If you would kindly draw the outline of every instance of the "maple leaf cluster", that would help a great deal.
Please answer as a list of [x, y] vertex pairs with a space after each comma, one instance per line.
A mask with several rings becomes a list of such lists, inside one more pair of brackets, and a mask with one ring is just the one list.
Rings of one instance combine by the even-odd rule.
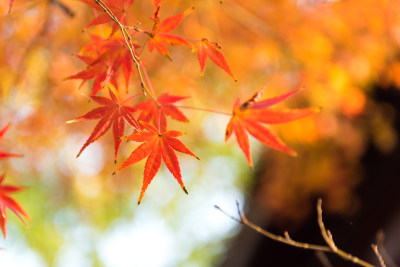
[[[84, 29], [100, 24], [112, 23], [111, 35], [106, 39], [91, 34], [92, 41], [84, 47], [77, 57], [88, 65], [86, 69], [66, 78], [69, 79], [82, 79], [83, 83], [89, 79], [93, 79], [92, 91], [89, 98], [100, 106], [73, 120], [67, 121], [67, 123], [89, 120], [99, 120], [88, 138], [77, 155], [78, 158], [86, 147], [97, 140], [112, 128], [114, 143], [114, 158], [115, 162], [123, 139], [141, 143], [131, 154], [125, 162], [116, 170], [114, 174], [129, 166], [147, 158], [144, 169], [142, 189], [138, 201], [140, 203], [148, 186], [156, 175], [163, 161], [186, 194], [187, 192], [182, 177], [179, 163], [175, 151], [187, 154], [198, 159], [182, 142], [176, 139], [184, 133], [168, 129], [168, 118], [181, 122], [189, 121], [181, 110], [185, 106], [177, 106], [177, 102], [184, 101], [187, 97], [166, 93], [158, 96], [153, 89], [139, 50], [140, 45], [136, 43], [135, 36], [142, 33], [147, 37], [147, 44], [150, 51], [156, 50], [162, 55], [172, 59], [167, 46], [187, 46], [196, 51], [200, 67], [200, 73], [202, 76], [208, 57], [219, 67], [236, 80], [227, 63], [219, 45], [204, 38], [198, 39], [194, 45], [190, 42], [195, 39], [181, 36], [172, 33], [195, 8], [189, 8], [181, 13], [161, 20], [159, 16], [161, 1], [154, 1], [155, 12], [152, 18], [154, 24], [151, 30], [139, 28], [137, 20], [128, 11], [134, 0], [103, 1], [99, 0], [80, 0], [100, 12]], [[250, 152], [248, 133], [269, 147], [285, 152], [291, 155], [297, 155], [294, 151], [284, 144], [282, 140], [268, 129], [266, 125], [289, 122], [319, 112], [316, 108], [296, 109], [276, 109], [270, 107], [299, 92], [295, 91], [273, 98], [260, 100], [262, 90], [245, 102], [241, 104], [238, 99], [234, 105], [232, 113], [224, 113], [231, 117], [226, 129], [225, 141], [235, 132], [237, 141], [247, 160], [249, 167], [253, 165]], [[124, 100], [120, 99], [118, 79], [122, 72], [127, 88], [135, 63], [137, 71], [135, 76], [140, 82], [143, 91]], [[127, 103], [143, 93], [149, 98], [133, 105]], [[108, 90], [109, 97], [97, 96], [108, 83], [112, 83]], [[132, 134], [125, 136], [125, 129], [128, 124], [134, 130]], [[137, 24], [133, 27], [128, 27], [129, 18]], [[123, 37], [116, 36], [119, 28]]]
[[65, 79], [82, 79], [81, 87], [87, 80], [94, 79], [92, 87], [92, 95], [96, 95], [109, 81], [114, 87], [118, 88], [118, 79], [122, 68], [122, 73], [125, 79], [126, 86], [128, 86], [130, 77], [133, 71], [133, 65], [129, 51], [126, 46], [123, 38], [117, 37], [113, 37], [108, 39], [104, 39], [99, 36], [91, 35], [93, 41], [87, 44], [81, 51], [85, 54], [81, 54], [75, 56], [88, 65], [87, 69], [86, 69], [68, 77]]
[[[69, 123], [90, 120], [99, 120], [77, 155], [78, 158], [86, 147], [97, 140], [112, 128], [114, 143], [114, 159], [115, 163], [123, 139], [142, 143], [132, 152], [130, 156], [114, 173], [118, 172], [130, 165], [147, 158], [144, 171], [143, 184], [139, 198], [140, 202], [148, 186], [158, 171], [162, 160], [183, 189], [187, 193], [182, 178], [178, 159], [174, 151], [182, 152], [197, 158], [186, 146], [176, 138], [184, 133], [168, 129], [167, 117], [180, 122], [189, 122], [176, 103], [187, 98], [167, 93], [158, 96], [152, 87], [144, 62], [141, 58], [141, 47], [147, 44], [149, 51], [156, 51], [170, 59], [169, 46], [186, 46], [196, 53], [202, 77], [208, 57], [236, 81], [235, 77], [221, 51], [220, 45], [205, 38], [194, 39], [172, 33], [195, 8], [191, 7], [180, 13], [160, 20], [161, 0], [153, 1], [155, 10], [154, 16], [150, 18], [153, 22], [152, 29], [143, 29], [139, 27], [140, 23], [130, 12], [134, 0], [79, 0], [96, 10], [96, 16], [86, 25], [85, 30], [97, 25], [111, 24], [111, 34], [106, 38], [90, 33], [92, 41], [85, 45], [76, 57], [88, 65], [85, 69], [65, 79], [82, 79], [82, 86], [87, 80], [92, 80], [91, 93], [88, 97], [100, 106], [75, 119], [66, 122]], [[266, 145], [294, 156], [296, 153], [291, 149], [277, 136], [272, 133], [266, 125], [289, 122], [319, 112], [314, 108], [282, 110], [270, 108], [299, 91], [295, 91], [274, 98], [259, 100], [263, 89], [246, 102], [240, 103], [238, 99], [234, 105], [232, 113], [225, 113], [231, 117], [226, 129], [225, 140], [226, 142], [234, 132], [238, 143], [246, 158], [249, 166], [253, 165], [250, 150], [248, 133]], [[119, 81], [122, 76], [127, 89], [132, 75], [140, 81], [142, 92], [122, 100], [119, 93], [120, 88]], [[127, 103], [142, 93], [150, 98], [133, 105]], [[140, 34], [147, 36], [146, 42], [140, 45], [135, 37]], [[133, 129], [133, 133], [125, 137], [125, 129], [128, 124]], [[104, 87], [109, 87], [108, 92], [109, 97], [99, 95]], [[21, 209], [14, 208], [14, 212], [27, 216]], [[16, 156], [12, 154], [0, 154], [0, 157]], [[14, 1], [10, 0], [10, 9]], [[133, 22], [135, 26], [127, 26]]]

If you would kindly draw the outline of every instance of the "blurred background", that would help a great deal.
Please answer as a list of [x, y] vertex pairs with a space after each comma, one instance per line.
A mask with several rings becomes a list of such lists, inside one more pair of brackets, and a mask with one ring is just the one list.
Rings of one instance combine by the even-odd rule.
[[[306, 86], [305, 90], [278, 106], [283, 108], [323, 107], [320, 114], [291, 123], [270, 127], [299, 155], [295, 158], [269, 148], [251, 138], [252, 154], [256, 164], [250, 169], [234, 138], [224, 143], [224, 133], [229, 117], [191, 110], [183, 111], [190, 120], [187, 124], [171, 122], [171, 128], [188, 133], [180, 139], [202, 160], [179, 154], [183, 180], [190, 195], [185, 195], [164, 165], [149, 187], [141, 204], [137, 205], [143, 175], [144, 161], [113, 176], [112, 172], [126, 159], [137, 145], [130, 142], [122, 145], [117, 164], [113, 162], [113, 140], [109, 132], [88, 147], [79, 158], [75, 157], [94, 127], [95, 121], [64, 124], [97, 106], [82, 95], [90, 94], [90, 82], [79, 88], [81, 81], [63, 79], [84, 69], [85, 65], [74, 56], [90, 39], [89, 33], [106, 37], [111, 30], [107, 24], [82, 31], [93, 18], [93, 9], [78, 1], [62, 0], [15, 0], [12, 11], [8, 14], [9, 0], [0, 0], [0, 127], [12, 123], [0, 150], [23, 154], [23, 158], [1, 161], [1, 172], [7, 174], [5, 182], [26, 187], [25, 191], [13, 195], [31, 216], [28, 230], [10, 211], [7, 239], [0, 239], [0, 266], [8, 266], [265, 266], [355, 266], [332, 255], [323, 255], [279, 244], [241, 226], [214, 208], [216, 204], [230, 214], [236, 215], [236, 199], [253, 222], [279, 235], [288, 230], [293, 239], [310, 243], [323, 244], [316, 221], [316, 199], [322, 197], [326, 227], [331, 230], [337, 246], [376, 265], [377, 261], [370, 246], [380, 231], [386, 236], [383, 243], [391, 259], [385, 258], [387, 262], [400, 265], [400, 176], [399, 121], [400, 107], [400, 2], [380, 0], [322, 1], [224, 0], [163, 1], [160, 10], [161, 20], [195, 6], [194, 10], [174, 32], [179, 35], [218, 42], [232, 71], [238, 79], [236, 83], [210, 60], [202, 78], [196, 54], [187, 47], [170, 47], [172, 61], [146, 48], [146, 36], [135, 36], [156, 92], [190, 97], [181, 104], [230, 112], [237, 97], [245, 100], [266, 85], [263, 97], [272, 97]], [[153, 2], [136, 0], [129, 10], [145, 30], [152, 28]], [[120, 89], [122, 95], [139, 92], [138, 79], [132, 76], [128, 93]]]

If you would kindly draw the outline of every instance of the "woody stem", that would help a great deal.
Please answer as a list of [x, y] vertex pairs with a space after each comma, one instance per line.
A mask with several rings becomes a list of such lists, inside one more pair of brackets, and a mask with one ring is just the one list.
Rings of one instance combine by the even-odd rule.
[[158, 106], [159, 104], [155, 97], [147, 87], [144, 81], [142, 72], [140, 68], [140, 62], [139, 64], [140, 59], [135, 55], [134, 51], [134, 47], [132, 41], [132, 39], [127, 30], [127, 26], [123, 25], [113, 13], [107, 5], [101, 0], [94, 0], [94, 2], [100, 6], [103, 10], [119, 27], [125, 41], [125, 43], [127, 47], [128, 48], [132, 59], [135, 64], [139, 77], [141, 84], [142, 89], [145, 94], [149, 95], [150, 99], [151, 98]]

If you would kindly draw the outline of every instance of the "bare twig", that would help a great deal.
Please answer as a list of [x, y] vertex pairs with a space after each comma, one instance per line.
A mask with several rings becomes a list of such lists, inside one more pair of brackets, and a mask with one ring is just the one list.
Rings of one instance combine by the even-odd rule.
[[[132, 42], [132, 39], [130, 35], [127, 30], [132, 28], [130, 27], [123, 25], [113, 13], [107, 5], [101, 0], [94, 0], [94, 2], [100, 6], [103, 10], [119, 27], [123, 37], [126, 45], [129, 50], [132, 59], [135, 64], [139, 77], [142, 89], [144, 94], [149, 96], [157, 105], [157, 106], [161, 106], [160, 105], [155, 97], [145, 84], [145, 83], [142, 72], [140, 67], [140, 60], [134, 51], [134, 46]], [[133, 28], [136, 32], [140, 30], [136, 27]]]
[[371, 246], [378, 259], [380, 263], [381, 267], [386, 267], [386, 265], [381, 254], [380, 253], [378, 249], [378, 246], [374, 244], [371, 244]]
[[332, 235], [329, 230], [326, 230], [322, 217], [322, 198], [318, 199], [317, 207], [318, 219], [318, 224], [321, 231], [321, 234], [325, 241], [331, 249], [331, 251], [339, 256], [344, 259], [352, 262], [361, 266], [370, 267], [371, 267], [375, 266], [354, 256], [338, 248], [334, 242]]
[[285, 231], [283, 236], [277, 235], [265, 230], [251, 222], [247, 218], [240, 210], [239, 201], [236, 202], [239, 219], [230, 215], [220, 208], [219, 206], [215, 205], [215, 208], [219, 210], [224, 214], [233, 220], [246, 226], [275, 241], [286, 244], [292, 246], [305, 249], [312, 250], [319, 252], [328, 252], [336, 254], [342, 258], [346, 260], [350, 261], [358, 265], [366, 267], [373, 267], [375, 266], [354, 256], [338, 248], [335, 243], [333, 239], [332, 235], [330, 231], [326, 229], [322, 219], [322, 201], [320, 198], [317, 205], [318, 221], [319, 227], [321, 231], [322, 236], [327, 244], [329, 246], [324, 246], [296, 241], [292, 239], [287, 231]]
[[292, 246], [301, 248], [305, 249], [321, 251], [329, 252], [330, 248], [329, 247], [311, 244], [296, 241], [290, 238], [289, 234], [286, 231], [284, 236], [282, 236], [276, 235], [266, 230], [265, 230], [258, 226], [248, 220], [246, 216], [242, 213], [239, 206], [239, 202], [237, 200], [236, 205], [237, 203], [237, 209], [240, 220], [228, 214], [218, 206], [216, 205], [215, 204], [215, 208], [219, 210], [227, 216], [232, 219], [242, 224], [247, 226], [263, 235], [268, 237], [269, 238], [278, 242], [284, 243]]
[[[393, 258], [389, 255], [385, 248], [383, 244], [384, 243], [385, 235], [383, 231], [381, 230], [380, 229], [377, 233], [376, 238], [376, 246], [379, 253], [380, 254], [385, 265], [392, 267], [398, 267], [398, 265], [394, 262]], [[378, 257], [379, 259], [379, 256]]]

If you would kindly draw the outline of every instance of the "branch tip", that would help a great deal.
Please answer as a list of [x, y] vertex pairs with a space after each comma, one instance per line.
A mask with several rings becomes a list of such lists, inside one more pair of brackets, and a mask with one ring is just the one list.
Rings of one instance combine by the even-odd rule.
[[182, 188], [184, 192], [188, 195], [188, 192], [184, 186]]

